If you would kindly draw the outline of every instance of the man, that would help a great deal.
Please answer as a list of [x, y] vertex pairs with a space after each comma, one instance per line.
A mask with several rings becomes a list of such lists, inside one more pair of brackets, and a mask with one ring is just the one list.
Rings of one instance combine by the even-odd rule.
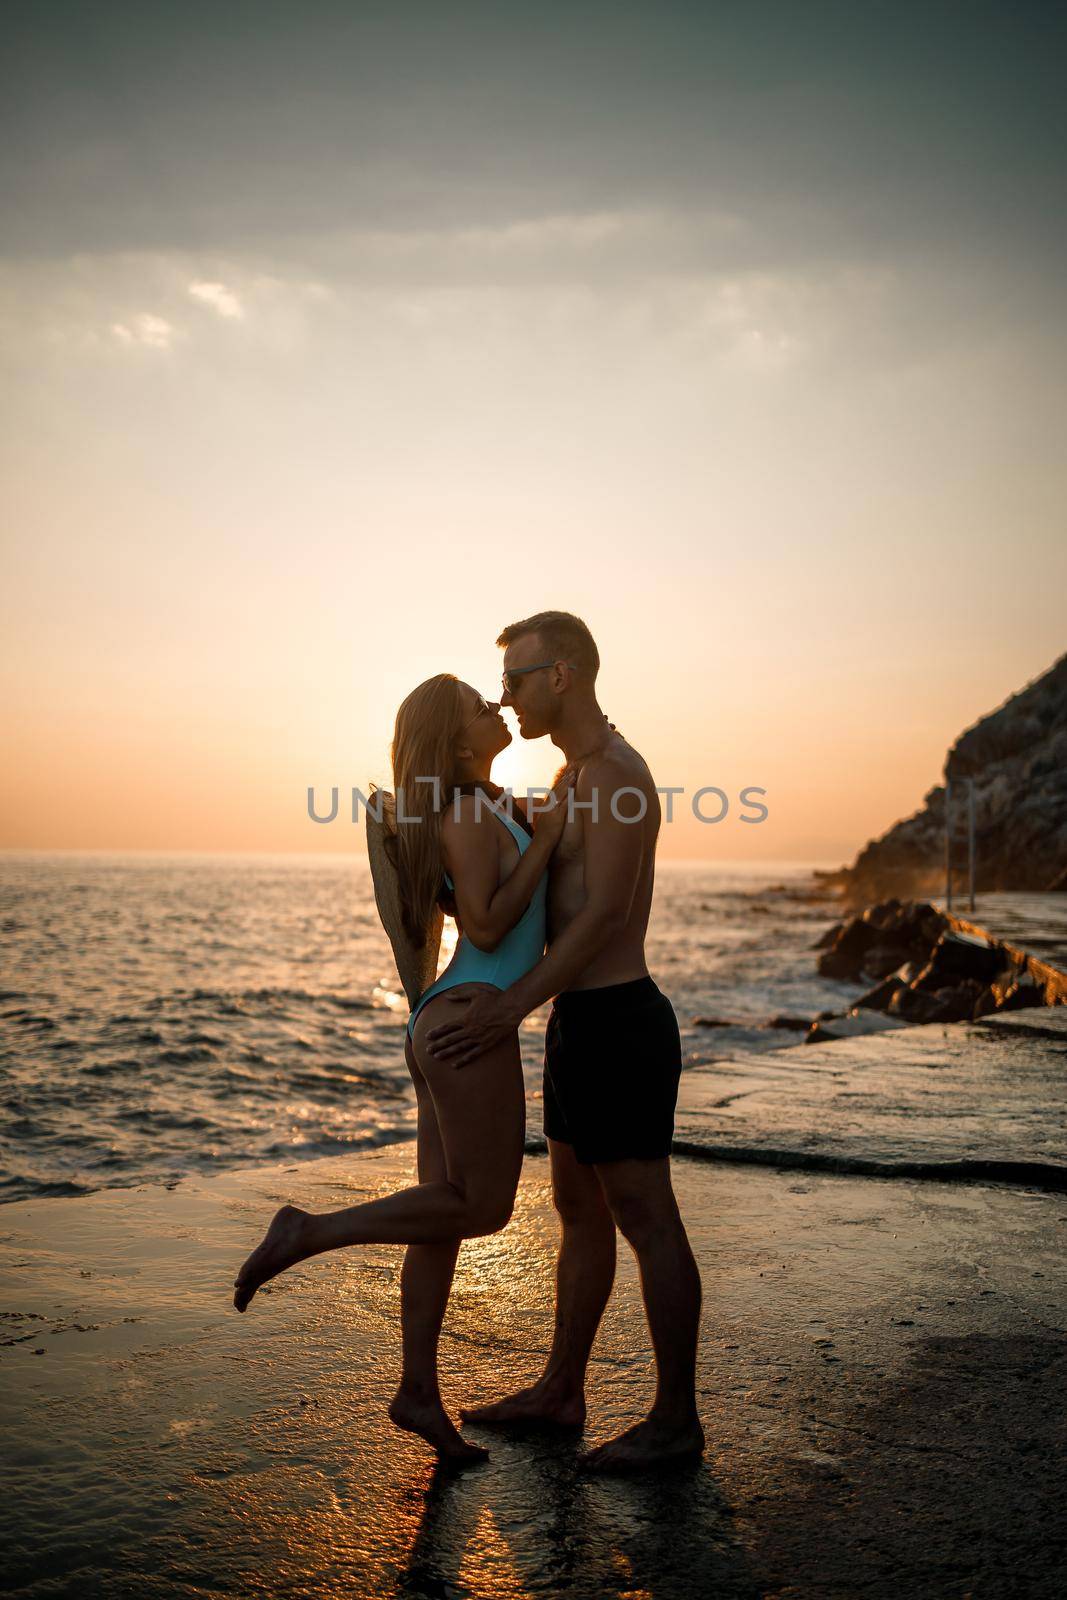
[[435, 1028], [428, 1036], [434, 1054], [460, 1068], [505, 1035], [546, 1000], [556, 997], [545, 1038], [544, 1125], [550, 1153], [554, 1201], [562, 1223], [554, 1339], [544, 1372], [533, 1386], [492, 1405], [463, 1413], [469, 1422], [530, 1422], [581, 1425], [585, 1417], [584, 1382], [590, 1351], [614, 1280], [617, 1225], [635, 1252], [656, 1362], [658, 1388], [648, 1417], [582, 1458], [593, 1471], [623, 1471], [699, 1457], [705, 1442], [695, 1403], [695, 1356], [701, 1296], [700, 1278], [672, 1190], [669, 1156], [682, 1055], [674, 1009], [648, 974], [643, 945], [651, 903], [660, 806], [652, 776], [640, 755], [609, 724], [595, 697], [599, 654], [586, 624], [568, 613], [549, 610], [505, 628], [497, 642], [505, 648], [502, 704], [513, 708], [524, 739], [549, 736], [576, 770], [574, 804], [549, 871], [547, 952], [538, 965], [504, 992], [475, 991], [458, 1021]]

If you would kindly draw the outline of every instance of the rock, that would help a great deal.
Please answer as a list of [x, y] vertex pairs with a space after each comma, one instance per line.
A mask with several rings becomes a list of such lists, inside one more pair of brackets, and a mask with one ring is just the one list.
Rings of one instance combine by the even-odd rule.
[[733, 1025], [729, 1019], [725, 1019], [713, 1017], [696, 1016], [692, 1020], [692, 1025], [710, 1028], [725, 1027]]
[[947, 1022], [973, 1020], [975, 1007], [986, 990], [980, 981], [969, 977], [956, 987], [944, 987], [935, 991], [935, 998], [941, 1002], [942, 1010], [937, 1020]]
[[1005, 993], [999, 1009], [1009, 1011], [1044, 1006], [1046, 1001], [1044, 988], [1027, 973], [1023, 973]]
[[864, 957], [861, 966], [861, 975], [873, 979], [883, 979], [898, 970], [901, 964], [902, 951], [899, 945], [883, 945], [879, 944], [871, 948]]
[[[963, 919], [942, 913], [927, 902], [902, 902], [895, 898], [871, 906], [830, 931], [834, 936], [817, 961], [822, 976], [843, 978], [879, 975], [882, 980], [852, 1003], [849, 1019], [879, 1015], [912, 1024], [976, 1020], [1000, 1011], [1067, 1003], [1067, 976], [1032, 956], [1005, 944]], [[807, 1032], [806, 1043], [843, 1037], [849, 1032], [867, 1031], [858, 1025], [842, 1031], [840, 1014], [820, 1011]], [[789, 1025], [789, 1019], [776, 1020], [776, 1025]]]
[[770, 1019], [762, 1025], [766, 1028], [799, 1031], [805, 1031], [811, 1026], [809, 1019], [784, 1015], [779, 1015]]
[[993, 941], [982, 941], [959, 933], [945, 932], [939, 939], [931, 952], [927, 964], [914, 980], [914, 987], [934, 991], [948, 983], [955, 984], [969, 978], [979, 979], [981, 985], [991, 982], [1004, 963], [1003, 947]]
[[943, 1014], [947, 1009], [945, 1002], [940, 1000], [933, 994], [904, 985], [891, 1000], [887, 1008], [887, 1015], [901, 1017], [904, 1021], [915, 1024], [925, 1024], [943, 1019]]
[[[977, 1002], [974, 1015], [976, 1017], [1008, 1008], [1008, 999], [1019, 987], [1020, 977], [1026, 978], [1025, 968], [1021, 968], [1019, 964], [1009, 961], [997, 974], [985, 989]], [[1033, 980], [1027, 980], [1032, 984]]]
[[[950, 781], [973, 777], [976, 837], [976, 889], [980, 893], [1008, 890], [1067, 890], [1067, 657], [1065, 653], [1044, 673], [960, 735], [946, 755], [944, 770]], [[820, 876], [822, 883], [841, 892], [850, 907], [894, 895], [905, 897], [944, 891], [945, 789], [940, 784], [927, 791], [921, 807], [862, 848], [852, 865]], [[954, 882], [961, 888], [966, 868], [966, 795], [962, 786], [953, 792], [954, 840]]]
[[854, 1004], [854, 1009], [866, 1009], [883, 1012], [888, 1011], [889, 1003], [901, 988], [908, 987], [906, 982], [899, 971], [887, 978], [873, 989], [859, 998]]
[[886, 930], [898, 929], [902, 922], [906, 922], [916, 913], [917, 907], [912, 903], [903, 903], [894, 896], [868, 908], [864, 916], [876, 927]]
[[814, 1043], [819, 1043], [836, 1039], [838, 1035], [830, 1031], [820, 1019], [816, 1019], [812, 1022], [803, 1042], [807, 1044]]
[[826, 947], [816, 966], [822, 976], [837, 978], [884, 977], [908, 960], [927, 961], [931, 947], [951, 926], [947, 918], [928, 902], [901, 902], [895, 899], [866, 908], [860, 916], [853, 917], [833, 930], [833, 940], [819, 942]]
[[976, 1001], [972, 1013], [972, 1021], [978, 1021], [984, 1016], [996, 1013], [1001, 1007], [1003, 999], [1003, 992], [998, 993], [996, 985], [991, 985], [985, 989]]
[[813, 1022], [805, 1038], [804, 1043], [818, 1043], [862, 1036], [905, 1026], [905, 1022], [901, 1019], [870, 1011], [852, 1013], [824, 1022]]
[[846, 978], [858, 976], [863, 959], [876, 938], [876, 931], [864, 917], [854, 917], [842, 927], [832, 944], [824, 952], [816, 965], [820, 975], [833, 978]]

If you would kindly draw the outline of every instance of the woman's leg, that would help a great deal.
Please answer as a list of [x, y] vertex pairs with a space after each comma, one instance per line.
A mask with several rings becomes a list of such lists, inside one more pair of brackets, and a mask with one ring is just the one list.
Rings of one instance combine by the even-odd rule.
[[[476, 1460], [486, 1458], [488, 1452], [465, 1442], [447, 1415], [440, 1395], [437, 1360], [439, 1338], [461, 1242], [460, 1237], [431, 1244], [410, 1244], [406, 1250], [401, 1275], [401, 1314], [403, 1353], [401, 1382], [388, 1411], [392, 1421], [401, 1428], [418, 1433], [449, 1459]], [[418, 1067], [409, 1038], [406, 1048], [406, 1058], [416, 1091], [418, 1105], [417, 1170], [420, 1184], [448, 1178], [444, 1150], [430, 1089]]]
[[522, 1159], [525, 1117], [525, 1101], [517, 1036], [512, 1036], [461, 1069], [434, 1060], [425, 1049], [425, 1034], [447, 1014], [454, 1015], [455, 1002], [442, 995], [429, 1002], [419, 1014], [414, 1032], [414, 1057], [432, 1096], [444, 1154], [446, 1175], [378, 1199], [331, 1213], [314, 1214], [286, 1205], [276, 1215], [261, 1245], [245, 1262], [236, 1281], [235, 1306], [242, 1312], [262, 1283], [309, 1256], [356, 1243], [432, 1244], [500, 1231], [510, 1217]]

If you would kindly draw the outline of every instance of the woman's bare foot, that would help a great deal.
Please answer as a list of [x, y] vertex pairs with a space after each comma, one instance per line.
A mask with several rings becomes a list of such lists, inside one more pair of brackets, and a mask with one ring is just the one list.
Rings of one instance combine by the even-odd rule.
[[683, 1423], [673, 1423], [650, 1416], [641, 1422], [579, 1457], [579, 1467], [595, 1473], [625, 1473], [676, 1466], [697, 1461], [704, 1451], [705, 1437], [701, 1425], [695, 1417]]
[[426, 1440], [442, 1459], [456, 1465], [470, 1464], [488, 1459], [489, 1451], [466, 1442], [450, 1420], [439, 1397], [417, 1391], [407, 1390], [402, 1385], [388, 1408], [389, 1417], [398, 1428], [414, 1433]]
[[238, 1311], [243, 1312], [259, 1288], [266, 1282], [304, 1258], [310, 1253], [306, 1247], [306, 1230], [309, 1214], [291, 1205], [283, 1205], [275, 1215], [262, 1242], [245, 1261], [235, 1281], [234, 1305]]
[[533, 1385], [501, 1400], [476, 1408], [461, 1408], [461, 1417], [466, 1422], [481, 1425], [510, 1425], [521, 1424], [551, 1427], [581, 1427], [585, 1422], [586, 1409], [583, 1393], [552, 1379], [542, 1379]]

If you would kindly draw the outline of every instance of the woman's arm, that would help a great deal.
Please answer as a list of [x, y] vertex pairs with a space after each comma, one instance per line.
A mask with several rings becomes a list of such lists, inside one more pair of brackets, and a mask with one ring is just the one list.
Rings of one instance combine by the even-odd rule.
[[457, 810], [451, 809], [442, 823], [442, 848], [448, 870], [454, 882], [458, 919], [464, 935], [481, 951], [492, 952], [523, 915], [560, 836], [566, 816], [566, 805], [560, 800], [553, 811], [540, 812], [533, 838], [506, 879], [498, 884], [499, 856], [494, 830], [500, 825], [484, 805], [477, 808], [474, 796], [462, 796]]

